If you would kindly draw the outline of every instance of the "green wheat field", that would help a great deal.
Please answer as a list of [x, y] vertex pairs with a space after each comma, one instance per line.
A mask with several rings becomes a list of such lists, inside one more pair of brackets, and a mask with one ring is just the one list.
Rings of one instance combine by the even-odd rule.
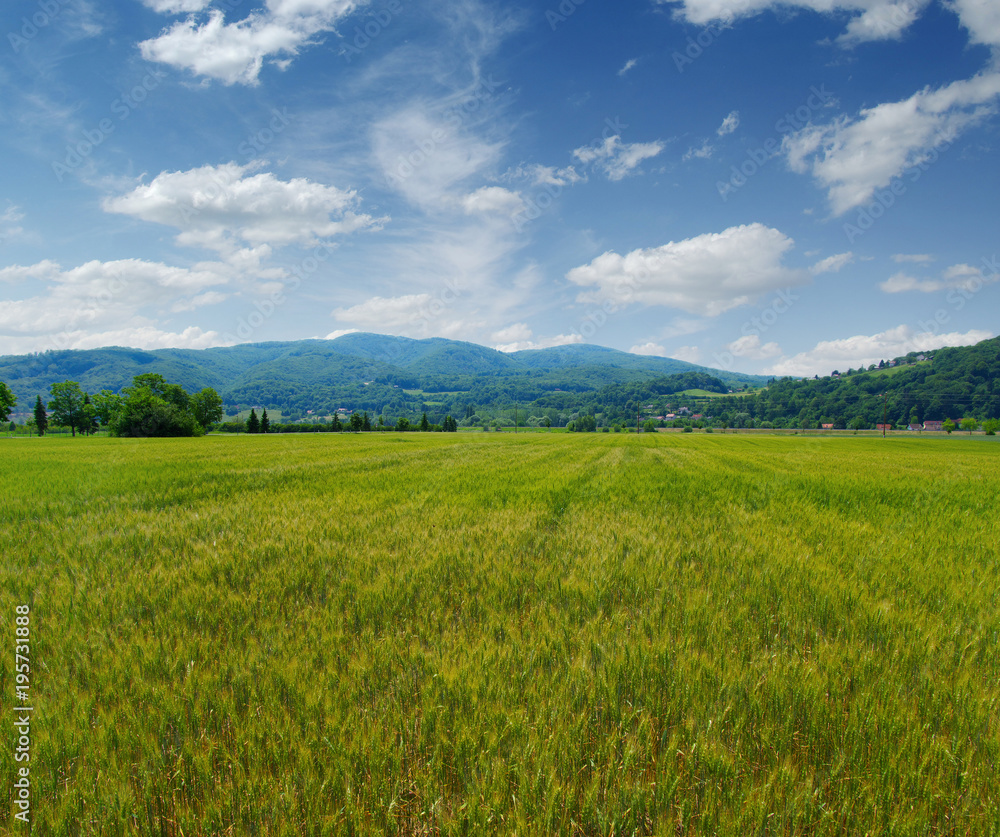
[[[0, 439], [4, 659], [0, 671], [3, 717], [1, 833], [45, 835], [713, 835], [1000, 835], [1000, 445], [988, 438], [896, 439], [649, 434], [326, 434], [159, 439]], [[15, 821], [15, 606], [31, 606], [31, 826]]]

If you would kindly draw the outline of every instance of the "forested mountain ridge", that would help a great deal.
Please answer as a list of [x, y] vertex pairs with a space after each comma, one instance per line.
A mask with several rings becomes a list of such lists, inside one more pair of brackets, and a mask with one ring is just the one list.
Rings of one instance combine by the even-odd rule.
[[260, 343], [199, 350], [179, 349], [145, 350], [117, 347], [88, 350], [51, 351], [30, 355], [0, 357], [0, 375], [18, 398], [19, 410], [27, 410], [37, 394], [46, 397], [51, 383], [76, 380], [86, 392], [119, 391], [138, 374], [154, 372], [192, 392], [209, 386], [220, 392], [227, 407], [258, 405], [280, 408], [287, 413], [328, 413], [342, 406], [378, 412], [401, 414], [421, 410], [421, 393], [462, 393], [480, 406], [515, 399], [524, 402], [558, 390], [580, 393], [595, 392], [611, 384], [635, 383], [687, 372], [709, 373], [721, 377], [730, 388], [762, 384], [764, 377], [714, 371], [675, 359], [639, 356], [602, 347], [577, 345], [507, 354], [475, 344], [436, 338], [421, 340], [355, 332], [333, 340]]
[[869, 427], [884, 421], [899, 427], [931, 421], [956, 420], [968, 416], [980, 420], [1000, 418], [1000, 338], [993, 338], [971, 346], [941, 349], [925, 353], [914, 352], [882, 364], [882, 368], [837, 372], [827, 377], [803, 380], [788, 378], [772, 380], [758, 393], [739, 399], [721, 398], [715, 408], [743, 421], [813, 427], [826, 422], [840, 428], [853, 425]]
[[652, 418], [678, 410], [682, 415], [699, 414], [736, 427], [872, 427], [884, 421], [897, 426], [968, 416], [982, 420], [1000, 418], [1000, 337], [965, 347], [940, 349], [927, 355], [914, 353], [873, 366], [810, 379], [772, 379], [711, 370], [673, 359], [640, 356], [596, 346], [574, 345], [506, 354], [474, 344], [436, 338], [423, 340], [357, 333], [336, 339], [254, 344], [202, 350], [169, 349], [150, 351], [123, 348], [49, 352], [28, 356], [0, 357], [0, 377], [18, 397], [18, 411], [28, 411], [37, 393], [46, 398], [50, 384], [74, 379], [88, 392], [118, 391], [140, 373], [155, 372], [193, 392], [209, 386], [219, 391], [228, 410], [257, 405], [279, 410], [289, 419], [330, 415], [339, 409], [385, 416], [387, 420], [429, 413], [435, 423], [449, 414], [472, 423], [511, 418], [518, 407], [522, 419], [532, 415], [562, 425], [576, 416], [590, 415], [603, 425], [636, 420], [637, 410]]

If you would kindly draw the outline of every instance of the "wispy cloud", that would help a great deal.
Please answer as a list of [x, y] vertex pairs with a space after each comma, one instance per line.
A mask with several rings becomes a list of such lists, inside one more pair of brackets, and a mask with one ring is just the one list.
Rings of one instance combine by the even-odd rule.
[[622, 143], [620, 135], [614, 135], [607, 138], [600, 144], [578, 148], [573, 151], [573, 156], [582, 164], [594, 166], [605, 174], [611, 181], [618, 181], [631, 174], [637, 173], [638, 166], [645, 160], [650, 159], [660, 154], [665, 149], [665, 143], [658, 141], [646, 143]]
[[637, 65], [638, 61], [637, 59], [629, 59], [621, 69], [617, 73], [620, 78], [624, 76]]
[[716, 132], [718, 136], [722, 137], [731, 134], [736, 131], [740, 123], [739, 111], [734, 110], [725, 118], [719, 127]]
[[857, 119], [843, 117], [825, 126], [809, 126], [784, 138], [783, 146], [790, 168], [799, 173], [810, 172], [826, 191], [834, 214], [840, 215], [869, 201], [877, 189], [883, 188], [907, 170], [927, 162], [936, 153], [935, 146], [949, 145], [965, 130], [995, 112], [994, 100], [1000, 95], [1000, 73], [992, 73], [957, 82], [935, 90], [927, 88], [900, 102], [882, 104], [862, 111]]

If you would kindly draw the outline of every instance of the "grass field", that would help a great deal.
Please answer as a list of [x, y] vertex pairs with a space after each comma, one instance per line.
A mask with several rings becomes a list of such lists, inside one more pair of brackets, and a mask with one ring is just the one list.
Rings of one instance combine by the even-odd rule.
[[[14, 607], [31, 605], [31, 818], [36, 835], [645, 834], [672, 835], [1000, 835], [1000, 572], [997, 519], [1000, 446], [990, 438], [896, 439], [657, 434], [490, 434], [211, 436], [195, 440], [1, 439], [2, 608], [8, 641], [0, 676], [3, 707], [14, 705]], [[5, 712], [0, 781], [10, 804], [15, 778], [13, 712]], [[0, 833], [28, 833], [8, 803], [0, 814]]]

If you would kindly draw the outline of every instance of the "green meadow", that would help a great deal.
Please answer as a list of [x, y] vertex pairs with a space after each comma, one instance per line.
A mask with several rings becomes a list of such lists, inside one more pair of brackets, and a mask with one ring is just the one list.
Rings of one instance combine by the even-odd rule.
[[[3, 632], [0, 706], [14, 706], [15, 606], [31, 606], [31, 833], [38, 835], [632, 835], [1000, 835], [1000, 569], [997, 525], [1000, 446], [987, 437], [879, 439], [682, 434], [387, 434], [212, 436], [199, 439], [0, 438]], [[14, 713], [3, 711], [0, 833], [29, 834], [14, 818]]]

